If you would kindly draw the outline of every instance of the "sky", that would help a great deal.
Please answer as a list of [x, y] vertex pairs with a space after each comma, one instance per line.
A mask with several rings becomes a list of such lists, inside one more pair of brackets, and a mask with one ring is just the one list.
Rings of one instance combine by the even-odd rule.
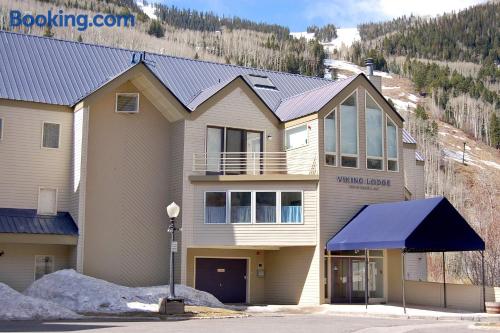
[[188, 8], [206, 11], [212, 11], [220, 15], [231, 16], [238, 16], [260, 22], [275, 23], [289, 27], [291, 31], [305, 31], [306, 27], [313, 24], [320, 26], [330, 23], [342, 28], [356, 27], [358, 23], [382, 21], [401, 16], [410, 14], [435, 16], [443, 13], [466, 8], [472, 5], [484, 2], [486, 0], [361, 0], [357, 1], [351, 0], [227, 0], [157, 0], [160, 2], [182, 8]]

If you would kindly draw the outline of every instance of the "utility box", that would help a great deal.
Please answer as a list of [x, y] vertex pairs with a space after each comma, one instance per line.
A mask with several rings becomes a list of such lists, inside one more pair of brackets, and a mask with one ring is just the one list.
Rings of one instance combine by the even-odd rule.
[[162, 298], [164, 299], [160, 299], [159, 314], [164, 315], [175, 315], [184, 314], [185, 312], [185, 307], [184, 300], [182, 299], [174, 299]]

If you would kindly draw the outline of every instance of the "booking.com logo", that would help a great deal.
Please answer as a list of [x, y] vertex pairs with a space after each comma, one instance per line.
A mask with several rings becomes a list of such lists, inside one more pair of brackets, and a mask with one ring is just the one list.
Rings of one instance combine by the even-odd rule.
[[49, 9], [46, 15], [42, 14], [33, 15], [29, 13], [24, 14], [18, 10], [10, 10], [10, 27], [21, 27], [19, 26], [30, 27], [34, 26], [41, 27], [76, 27], [78, 31], [84, 31], [90, 27], [131, 27], [135, 26], [135, 16], [131, 14], [123, 15], [116, 15], [108, 14], [104, 15], [98, 14], [94, 16], [90, 16], [86, 14], [81, 14], [77, 15], [71, 14], [65, 14], [63, 10], [60, 10], [55, 14]]

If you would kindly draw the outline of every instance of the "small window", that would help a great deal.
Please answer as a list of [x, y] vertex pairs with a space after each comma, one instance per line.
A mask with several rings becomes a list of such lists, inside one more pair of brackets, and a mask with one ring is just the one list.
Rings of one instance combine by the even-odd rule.
[[383, 170], [383, 113], [381, 108], [376, 103], [368, 93], [366, 93], [365, 125], [366, 131], [366, 143], [367, 165], [367, 169]]
[[251, 215], [252, 207], [252, 196], [251, 192], [230, 192], [230, 223], [252, 223], [252, 213]]
[[281, 223], [302, 223], [302, 192], [281, 192]]
[[50, 255], [36, 255], [35, 258], [35, 270], [34, 279], [37, 280], [44, 276], [45, 275], [54, 272], [54, 256]]
[[276, 215], [277, 207], [276, 196], [276, 192], [256, 192], [256, 223], [276, 223], [277, 220]]
[[43, 122], [42, 139], [42, 147], [45, 148], [49, 148], [54, 149], [59, 148], [60, 136], [60, 124], [47, 122]]
[[302, 125], [286, 129], [285, 130], [285, 143], [286, 149], [292, 149], [301, 147], [307, 145], [308, 141], [308, 128], [306, 123]]
[[137, 93], [118, 93], [116, 96], [116, 112], [123, 113], [138, 113], [139, 111], [139, 94]]
[[398, 172], [398, 142], [397, 136], [398, 130], [396, 124], [387, 116], [386, 127], [387, 149], [387, 158], [388, 170]]
[[205, 223], [210, 224], [222, 224], [226, 223], [226, 192], [206, 192], [205, 196]]
[[57, 212], [57, 190], [49, 188], [39, 188], [38, 208], [37, 213], [40, 215], [55, 215]]
[[357, 168], [358, 166], [358, 126], [357, 103], [356, 93], [354, 93], [342, 103], [340, 107], [340, 132], [341, 166]]
[[248, 77], [253, 86], [257, 88], [264, 88], [268, 89], [277, 90], [276, 86], [274, 84], [270, 79], [270, 78], [264, 75], [253, 74], [249, 74]]
[[3, 125], [4, 123], [2, 118], [0, 118], [0, 140], [4, 139], [3, 138]]
[[336, 166], [336, 132], [337, 134], [336, 127], [336, 110], [334, 110], [325, 117], [324, 122], [324, 134], [325, 156], [325, 163], [328, 165]]

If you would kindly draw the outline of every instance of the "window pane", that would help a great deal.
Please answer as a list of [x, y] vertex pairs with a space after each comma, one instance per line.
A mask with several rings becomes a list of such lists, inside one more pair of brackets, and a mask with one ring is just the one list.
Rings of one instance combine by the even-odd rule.
[[44, 123], [43, 126], [43, 147], [48, 148], [58, 148], [59, 146], [59, 129], [60, 125], [59, 124], [51, 123]]
[[383, 138], [382, 125], [383, 127], [382, 117], [382, 113], [381, 109], [377, 106], [371, 97], [367, 95], [366, 117], [365, 118], [366, 126], [367, 148], [367, 155], [374, 157], [383, 157], [382, 136]]
[[303, 125], [301, 126], [300, 126], [285, 130], [285, 139], [286, 149], [291, 149], [299, 147], [307, 144], [307, 125]]
[[357, 168], [357, 157], [352, 157], [342, 156], [341, 159], [341, 163], [343, 167], [348, 167]]
[[206, 195], [205, 219], [205, 223], [210, 224], [226, 223], [226, 192], [207, 192]]
[[394, 123], [388, 119], [387, 120], [387, 128], [386, 132], [387, 138], [387, 144], [388, 158], [397, 158], [397, 129]]
[[357, 124], [357, 110], [356, 95], [352, 94], [340, 107], [341, 112], [340, 116], [341, 124], [341, 153], [346, 154], [352, 154], [356, 155], [358, 153], [357, 148], [358, 141]]
[[251, 192], [231, 192], [231, 223], [251, 223]]
[[367, 168], [370, 169], [381, 170], [383, 169], [383, 165], [382, 160], [378, 159], [374, 159], [368, 158], [367, 161]]
[[302, 194], [299, 192], [281, 192], [281, 223], [302, 223]]
[[325, 152], [336, 152], [336, 120], [335, 111], [332, 111], [325, 119]]
[[276, 223], [276, 192], [256, 192], [256, 223]]
[[207, 172], [219, 172], [221, 164], [221, 155], [223, 148], [223, 128], [218, 128], [209, 127], [207, 130]]
[[325, 162], [327, 165], [331, 165], [335, 166], [336, 164], [336, 155], [331, 155], [327, 154], [326, 156], [325, 154]]
[[398, 165], [397, 167], [398, 162], [394, 160], [388, 160], [388, 170], [393, 171], [397, 171], [398, 169]]

